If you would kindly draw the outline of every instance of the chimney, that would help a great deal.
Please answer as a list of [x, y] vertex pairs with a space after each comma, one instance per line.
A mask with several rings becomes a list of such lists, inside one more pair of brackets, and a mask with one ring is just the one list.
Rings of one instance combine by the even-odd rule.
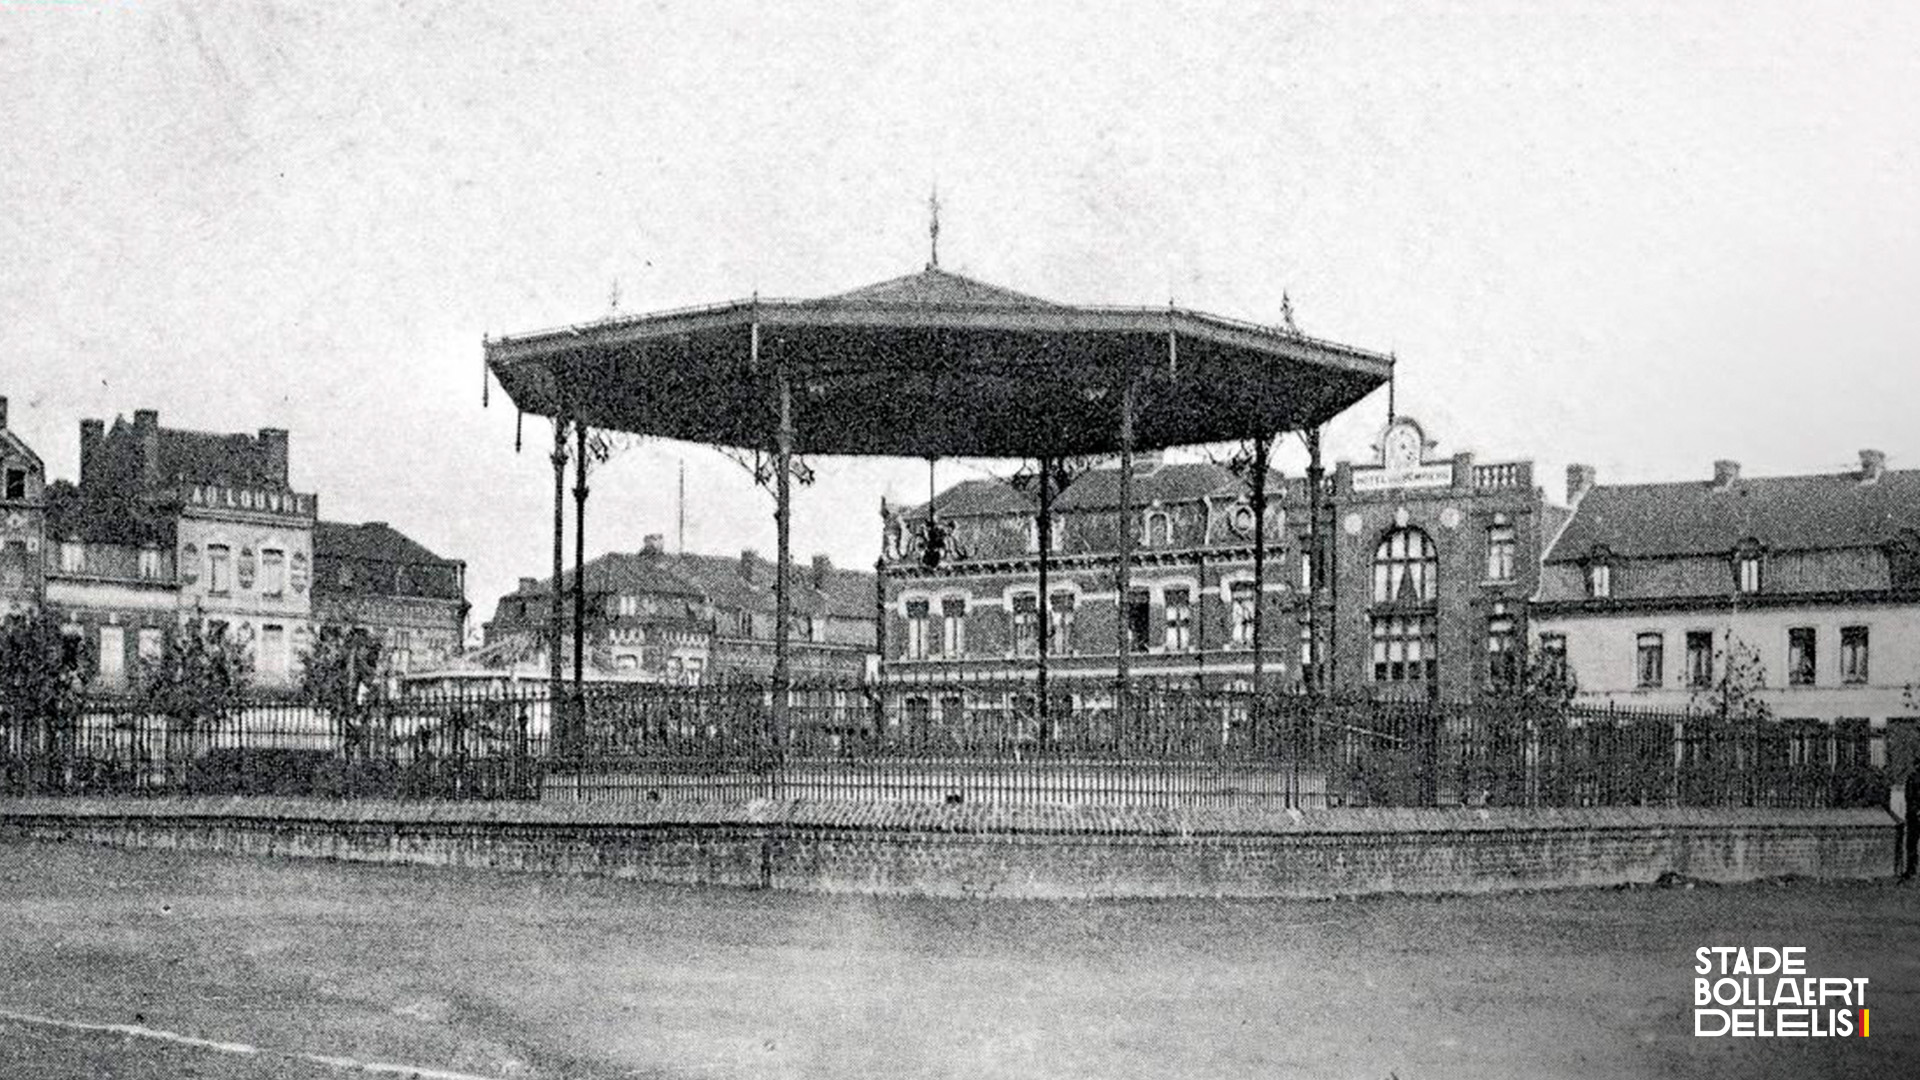
[[1567, 467], [1566, 500], [1569, 507], [1577, 506], [1586, 493], [1596, 485], [1597, 471], [1594, 466], [1585, 464], [1571, 464]]
[[1740, 466], [1738, 462], [1723, 459], [1714, 461], [1714, 487], [1724, 489], [1729, 487], [1739, 480]]
[[519, 580], [518, 592], [524, 594], [531, 594], [539, 591], [539, 584], [538, 579], [531, 577], [521, 577]]
[[[1871, 484], [1877, 482], [1885, 470], [1885, 455], [1882, 451], [1870, 449], [1859, 450], [1861, 484]], [[0, 398], [0, 426], [4, 426], [4, 400]]]
[[83, 419], [80, 424], [80, 484], [83, 488], [101, 482], [100, 468], [103, 463], [100, 459], [104, 441], [104, 421], [99, 419]]
[[757, 551], [751, 548], [742, 550], [740, 557], [739, 570], [740, 576], [750, 584], [757, 582], [758, 570], [761, 559]]
[[7, 398], [4, 396], [0, 396], [0, 430], [4, 430], [7, 425]]
[[271, 428], [260, 428], [258, 432], [258, 442], [269, 479], [285, 486], [289, 480], [288, 433], [287, 429]]
[[653, 555], [660, 555], [663, 550], [663, 533], [645, 534], [643, 541], [642, 554]]
[[159, 430], [157, 409], [141, 409], [134, 412], [133, 430], [140, 452], [140, 485], [148, 491], [159, 487], [161, 479], [159, 447]]
[[815, 554], [812, 559], [812, 587], [817, 590], [824, 590], [828, 581], [832, 570], [832, 566], [829, 556], [822, 554]]

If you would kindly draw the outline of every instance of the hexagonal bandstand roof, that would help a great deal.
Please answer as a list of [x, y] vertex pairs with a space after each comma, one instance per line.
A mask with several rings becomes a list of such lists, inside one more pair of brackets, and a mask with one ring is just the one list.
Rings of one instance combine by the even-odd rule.
[[755, 299], [592, 322], [486, 341], [486, 363], [522, 412], [573, 419], [594, 427], [745, 449], [770, 449], [778, 423], [781, 373], [790, 381], [795, 453], [815, 455], [1023, 458], [1111, 453], [1120, 449], [1122, 387], [1133, 381], [1136, 449], [1220, 442], [1320, 425], [1387, 381], [1393, 361], [1386, 356], [1280, 329], [1177, 308], [1079, 306], [1054, 303], [931, 267], [921, 272], [836, 295], [807, 300]]

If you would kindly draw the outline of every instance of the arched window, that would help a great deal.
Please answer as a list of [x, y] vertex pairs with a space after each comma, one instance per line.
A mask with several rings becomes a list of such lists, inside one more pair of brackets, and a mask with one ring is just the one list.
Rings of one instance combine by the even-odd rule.
[[1437, 593], [1437, 556], [1433, 543], [1426, 533], [1416, 528], [1402, 528], [1388, 535], [1377, 547], [1373, 565], [1374, 577], [1373, 599], [1375, 603], [1427, 603], [1435, 600]]

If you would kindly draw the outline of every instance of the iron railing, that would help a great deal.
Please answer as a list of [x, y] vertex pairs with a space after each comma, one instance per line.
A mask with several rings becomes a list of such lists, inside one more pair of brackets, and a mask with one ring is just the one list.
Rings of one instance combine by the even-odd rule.
[[93, 698], [72, 718], [17, 717], [0, 702], [0, 790], [51, 793], [297, 794], [344, 797], [632, 800], [762, 798], [1297, 807], [1871, 806], [1884, 804], [1888, 787], [1881, 736], [1862, 723], [1743, 722], [1710, 715], [1502, 700], [1445, 703], [1202, 688], [1189, 681], [1055, 681], [1043, 703], [1032, 681], [913, 682], [795, 684], [783, 726], [775, 727], [772, 689], [765, 682], [688, 686], [629, 684], [550, 694], [545, 687], [382, 697], [336, 709], [285, 697], [252, 697], [192, 716], [158, 716], [131, 699]]

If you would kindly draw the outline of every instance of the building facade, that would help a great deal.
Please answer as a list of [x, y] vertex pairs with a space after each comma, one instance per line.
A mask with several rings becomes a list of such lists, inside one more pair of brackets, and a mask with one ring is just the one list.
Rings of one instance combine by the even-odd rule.
[[[1524, 646], [1526, 610], [1544, 545], [1565, 515], [1533, 485], [1531, 461], [1476, 464], [1470, 453], [1430, 459], [1433, 443], [1416, 421], [1401, 417], [1385, 429], [1374, 461], [1337, 464], [1314, 500], [1308, 480], [1269, 474], [1260, 666], [1270, 685], [1323, 687], [1388, 696], [1472, 697], [1503, 673]], [[1135, 542], [1130, 597], [1116, 603], [1118, 470], [1087, 471], [1057, 495], [1049, 576], [1050, 672], [1065, 679], [1110, 680], [1116, 672], [1122, 619], [1134, 676], [1193, 679], [1204, 685], [1243, 686], [1253, 678], [1254, 508], [1243, 470], [1211, 462], [1174, 464], [1150, 456], [1137, 463], [1127, 521]], [[885, 512], [885, 674], [894, 681], [1026, 678], [1036, 669], [1038, 601], [1037, 502], [1030, 489], [983, 478], [953, 486], [932, 500], [940, 557], [927, 559], [925, 505]]]
[[1729, 678], [1782, 721], [1805, 721], [1877, 732], [1917, 716], [1909, 688], [1920, 683], [1920, 470], [1888, 470], [1882, 454], [1864, 450], [1857, 472], [1744, 479], [1736, 462], [1717, 462], [1711, 479], [1664, 484], [1595, 485], [1593, 471], [1579, 465], [1569, 470], [1575, 512], [1545, 558], [1533, 630], [1543, 649], [1563, 656], [1585, 700], [1681, 709], [1720, 707]]
[[43, 600], [61, 618], [64, 633], [97, 664], [97, 688], [115, 692], [132, 686], [142, 660], [160, 658], [170, 627], [201, 624], [242, 641], [254, 657], [254, 683], [268, 687], [290, 686], [309, 631], [311, 541], [316, 498], [288, 486], [287, 432], [263, 428], [256, 434], [219, 434], [163, 428], [153, 410], [139, 410], [130, 422], [118, 417], [111, 427], [93, 418], [80, 422], [80, 483], [56, 482], [46, 487], [42, 554]]
[[465, 563], [441, 557], [384, 522], [353, 524], [321, 521], [315, 524], [313, 540], [312, 621], [316, 629], [330, 626], [367, 631], [380, 643], [384, 677], [400, 677], [417, 668], [436, 669], [463, 653], [468, 605], [464, 592]]
[[[665, 552], [659, 536], [649, 535], [639, 552], [613, 552], [588, 561], [585, 568], [587, 666], [623, 678], [696, 685], [736, 677], [767, 678], [773, 671], [775, 628], [775, 565], [749, 549], [738, 558]], [[791, 672], [794, 679], [864, 677], [875, 645], [873, 576], [833, 567], [825, 557], [816, 557], [810, 566], [792, 566], [793, 604]], [[524, 577], [515, 592], [502, 597], [484, 628], [485, 654], [537, 671], [544, 661], [552, 616], [552, 581]], [[573, 574], [561, 578], [562, 637], [570, 651], [573, 632]]]
[[1430, 456], [1437, 445], [1415, 419], [1400, 416], [1383, 430], [1374, 462], [1337, 465], [1329, 497], [1334, 528], [1329, 544], [1330, 639], [1324, 651], [1330, 685], [1386, 697], [1416, 696], [1455, 701], [1468, 700], [1515, 675], [1524, 661], [1529, 600], [1536, 588], [1542, 553], [1565, 519], [1566, 509], [1550, 504], [1534, 482], [1532, 461], [1477, 463], [1472, 453]]
[[41, 457], [7, 423], [7, 399], [0, 395], [0, 617], [28, 614], [38, 608], [44, 595], [42, 546], [45, 533], [45, 468]]
[[[1169, 464], [1154, 454], [1136, 458], [1126, 525], [1136, 537], [1129, 593], [1122, 603], [1117, 587], [1120, 474], [1113, 468], [1091, 469], [1069, 482], [1054, 499], [1047, 590], [1049, 671], [1073, 692], [1093, 694], [1116, 673], [1123, 625], [1133, 673], [1139, 677], [1196, 679], [1221, 686], [1248, 681], [1253, 675], [1254, 515], [1246, 483], [1228, 466], [1212, 463]], [[883, 509], [883, 678], [893, 682], [1025, 679], [1036, 671], [1040, 636], [1038, 504], [1032, 485], [978, 478], [941, 491], [929, 505]], [[1269, 480], [1263, 662], [1269, 673], [1285, 676], [1295, 664], [1294, 613], [1301, 604], [1297, 565], [1305, 544], [1306, 488], [1274, 477]]]

